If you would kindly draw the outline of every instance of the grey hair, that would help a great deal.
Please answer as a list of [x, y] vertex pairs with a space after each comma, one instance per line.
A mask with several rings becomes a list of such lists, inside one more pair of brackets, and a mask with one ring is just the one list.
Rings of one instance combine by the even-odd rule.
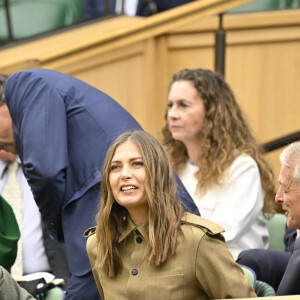
[[283, 165], [290, 168], [294, 168], [293, 179], [296, 181], [300, 182], [300, 142], [294, 142], [284, 149], [280, 155], [280, 160], [282, 164]]
[[8, 75], [4, 74], [0, 74], [0, 106], [1, 106], [5, 104], [6, 104], [5, 97], [5, 92], [4, 87], [5, 89], [5, 84], [8, 78]]

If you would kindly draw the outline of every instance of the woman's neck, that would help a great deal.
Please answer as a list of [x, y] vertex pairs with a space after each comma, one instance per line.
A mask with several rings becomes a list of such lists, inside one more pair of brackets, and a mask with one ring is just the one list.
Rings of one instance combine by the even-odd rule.
[[143, 211], [139, 210], [137, 211], [133, 210], [129, 210], [131, 211], [128, 211], [130, 217], [133, 222], [136, 226], [140, 226], [144, 224], [148, 219], [148, 210]]
[[199, 139], [199, 142], [196, 142], [184, 143], [187, 150], [188, 156], [192, 161], [194, 163], [196, 163], [198, 159], [201, 146], [201, 142]]

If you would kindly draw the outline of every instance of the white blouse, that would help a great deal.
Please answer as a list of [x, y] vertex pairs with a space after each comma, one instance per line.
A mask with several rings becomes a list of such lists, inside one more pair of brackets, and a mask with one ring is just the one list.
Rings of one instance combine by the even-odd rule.
[[269, 242], [269, 236], [267, 227], [263, 217], [262, 210], [265, 194], [261, 184], [260, 175], [256, 162], [249, 156], [245, 155], [241, 155], [235, 159], [229, 169], [228, 177], [224, 185], [220, 186], [216, 186], [209, 190], [202, 196], [196, 193], [197, 180], [194, 175], [198, 168], [190, 162], [187, 162], [183, 168], [178, 173], [179, 176], [187, 190], [193, 198], [200, 212], [201, 216], [221, 225], [225, 230], [224, 237], [229, 248], [234, 258], [237, 259], [239, 253], [246, 249], [257, 248], [267, 249]]

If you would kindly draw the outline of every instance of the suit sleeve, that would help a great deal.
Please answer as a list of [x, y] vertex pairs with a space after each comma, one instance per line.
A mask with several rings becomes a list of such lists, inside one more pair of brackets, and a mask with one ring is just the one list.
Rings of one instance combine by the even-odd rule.
[[199, 211], [194, 201], [190, 195], [187, 191], [183, 184], [177, 175], [174, 173], [175, 178], [177, 183], [177, 192], [181, 201], [183, 209], [188, 212], [195, 213], [193, 214], [200, 215]]
[[43, 238], [44, 246], [47, 257], [51, 268], [51, 272], [56, 278], [60, 278], [64, 279], [65, 283], [64, 288], [67, 288], [70, 278], [70, 273], [67, 254], [66, 247], [66, 245], [58, 242], [54, 240], [50, 237], [48, 232], [43, 223], [42, 222]]
[[300, 238], [298, 238], [295, 243], [294, 250], [291, 256], [288, 264], [284, 274], [277, 291], [277, 296], [290, 295], [299, 295], [300, 293], [300, 242]]
[[5, 90], [7, 103], [13, 122], [13, 129], [18, 153], [21, 159], [24, 173], [32, 190], [34, 197], [49, 230], [54, 237], [59, 240], [63, 240], [60, 217], [60, 209], [64, 199], [66, 173], [68, 164], [67, 141], [67, 128], [66, 111], [63, 97], [54, 87], [49, 85], [43, 77], [39, 77], [32, 72], [18, 72], [9, 77]]

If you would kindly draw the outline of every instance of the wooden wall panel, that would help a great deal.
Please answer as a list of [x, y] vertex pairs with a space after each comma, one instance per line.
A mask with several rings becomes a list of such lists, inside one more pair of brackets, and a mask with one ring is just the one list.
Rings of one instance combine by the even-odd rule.
[[187, 68], [199, 68], [214, 69], [214, 54], [211, 48], [207, 47], [208, 48], [201, 48], [199, 49], [193, 48], [182, 50], [184, 49], [172, 50], [170, 52], [170, 64], [171, 66], [170, 71], [170, 75], [175, 73], [182, 69]]
[[103, 57], [94, 57], [94, 59], [90, 60], [90, 64], [84, 63], [89, 67], [72, 70], [71, 75], [89, 83], [93, 86], [101, 90], [109, 95], [113, 98], [132, 114], [142, 126], [146, 130], [156, 135], [157, 123], [161, 121], [162, 116], [157, 113], [157, 109], [159, 98], [155, 96], [155, 90], [154, 83], [155, 77], [152, 75], [156, 73], [155, 54], [155, 43], [152, 39], [147, 41], [136, 43], [129, 47], [124, 47], [113, 53], [106, 53], [111, 59]]
[[[284, 27], [274, 27], [259, 29], [248, 31], [243, 30], [231, 32], [229, 32], [227, 38], [228, 42], [226, 60], [226, 78], [231, 85], [237, 97], [239, 102], [247, 117], [256, 137], [260, 143], [272, 140], [300, 129], [300, 107], [299, 103], [300, 87], [298, 83], [300, 79], [300, 26], [286, 26]], [[272, 165], [277, 178], [280, 167], [278, 156], [281, 150], [265, 155]]]

